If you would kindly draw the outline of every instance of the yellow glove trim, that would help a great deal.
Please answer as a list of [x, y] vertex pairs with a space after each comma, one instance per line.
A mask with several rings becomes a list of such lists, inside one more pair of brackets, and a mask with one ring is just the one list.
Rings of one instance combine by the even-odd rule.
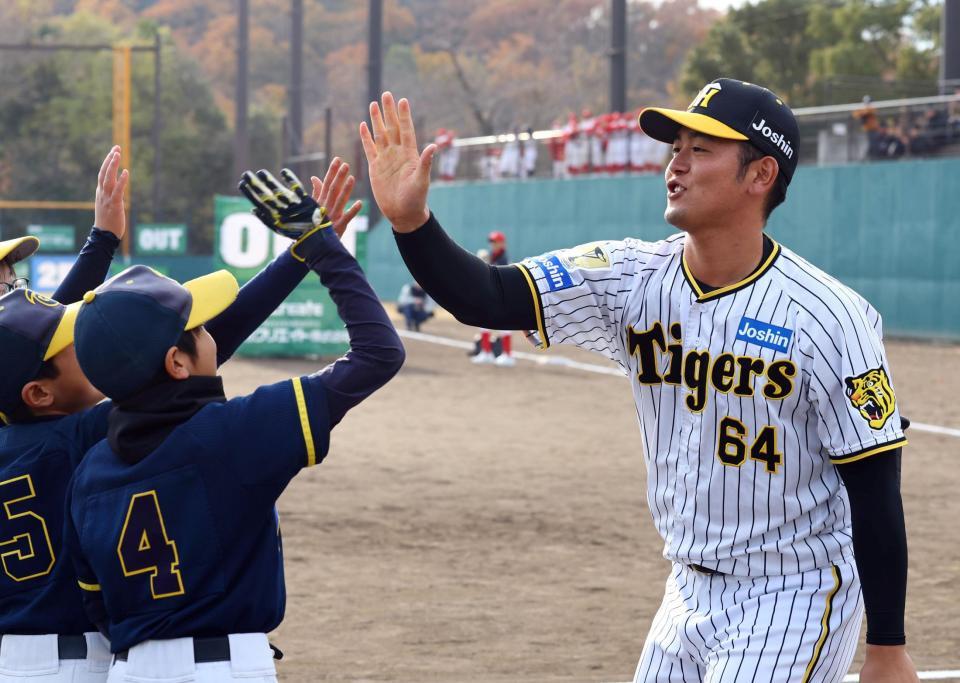
[[290, 248], [291, 255], [300, 262], [305, 262], [306, 259], [298, 254], [296, 250], [298, 246], [312, 235], [321, 230], [332, 227], [333, 223], [328, 218], [325, 222], [318, 225], [303, 235], [292, 244]]

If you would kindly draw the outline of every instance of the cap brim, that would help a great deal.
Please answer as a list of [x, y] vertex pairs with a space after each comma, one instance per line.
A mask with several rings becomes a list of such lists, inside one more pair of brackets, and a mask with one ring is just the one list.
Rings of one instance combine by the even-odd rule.
[[670, 144], [675, 141], [678, 130], [682, 127], [718, 138], [743, 141], [749, 138], [717, 120], [703, 114], [694, 113], [685, 111], [651, 107], [643, 110], [638, 117], [638, 121], [641, 128], [649, 137]]
[[38, 250], [40, 242], [38, 238], [31, 236], [27, 236], [19, 238], [5, 241], [0, 241], [0, 260], [8, 259], [11, 264], [16, 263], [25, 259]]
[[182, 286], [190, 292], [192, 299], [192, 306], [185, 330], [190, 330], [200, 326], [218, 315], [232, 304], [236, 298], [239, 290], [239, 286], [234, 276], [225, 269], [185, 282]]
[[67, 305], [48, 346], [43, 359], [45, 362], [59, 353], [74, 342], [74, 330], [78, 314], [83, 301]]

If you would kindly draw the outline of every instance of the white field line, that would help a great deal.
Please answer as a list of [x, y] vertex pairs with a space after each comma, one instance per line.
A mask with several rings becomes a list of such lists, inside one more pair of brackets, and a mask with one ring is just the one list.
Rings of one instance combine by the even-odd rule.
[[[540, 365], [548, 365], [556, 367], [562, 367], [589, 372], [620, 377], [625, 377], [619, 369], [613, 367], [575, 361], [565, 357], [536, 353], [514, 352], [513, 356], [520, 360], [528, 361]], [[440, 336], [404, 330], [399, 330], [399, 334], [403, 337], [419, 341], [466, 350], [474, 348], [474, 343]], [[910, 430], [960, 438], [960, 429], [946, 427], [911, 421]]]

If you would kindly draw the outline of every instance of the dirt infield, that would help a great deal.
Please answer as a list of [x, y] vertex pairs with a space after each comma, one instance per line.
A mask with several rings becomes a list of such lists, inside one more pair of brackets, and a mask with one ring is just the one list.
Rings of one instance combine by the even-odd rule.
[[[410, 340], [406, 366], [394, 381], [350, 414], [335, 431], [330, 455], [321, 466], [300, 474], [280, 500], [287, 575], [288, 600], [286, 620], [272, 639], [287, 653], [278, 666], [282, 681], [624, 681], [631, 678], [649, 624], [660, 600], [668, 568], [646, 507], [641, 442], [628, 384], [625, 379], [524, 362], [511, 369], [472, 366], [461, 350]], [[910, 547], [907, 629], [912, 657], [922, 670], [960, 669], [960, 539], [957, 522], [960, 517], [960, 439], [913, 431], [905, 455], [903, 482]], [[955, 394], [960, 368], [960, 347], [891, 342], [888, 349], [902, 410], [916, 422], [960, 428], [960, 407]], [[237, 361], [224, 368], [227, 389], [231, 396], [283, 378], [316, 370], [319, 361]], [[448, 319], [424, 327], [428, 332], [468, 340], [473, 332]], [[601, 357], [561, 349], [580, 360], [603, 365]]]

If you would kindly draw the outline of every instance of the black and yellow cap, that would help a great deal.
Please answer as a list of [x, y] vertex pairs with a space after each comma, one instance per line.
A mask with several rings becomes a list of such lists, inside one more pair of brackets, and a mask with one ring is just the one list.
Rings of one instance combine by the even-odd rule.
[[11, 265], [27, 258], [39, 249], [39, 239], [33, 236], [25, 236], [9, 240], [0, 241], [0, 261], [7, 260]]
[[52, 358], [73, 343], [75, 323], [80, 306], [79, 302], [66, 306], [28, 289], [16, 289], [0, 298], [0, 355], [3, 359], [3, 368], [0, 374], [0, 412], [9, 412], [19, 404], [21, 392], [24, 385], [36, 377], [43, 362]]
[[168, 349], [175, 345], [183, 332], [196, 328], [220, 314], [236, 299], [239, 288], [235, 277], [224, 269], [181, 284], [145, 266], [139, 265], [127, 269], [109, 280], [95, 290], [85, 294], [77, 318], [74, 334], [78, 363], [92, 385], [113, 400], [123, 400], [149, 385], [161, 368]]
[[787, 183], [791, 180], [798, 162], [799, 127], [792, 111], [778, 96], [764, 87], [729, 78], [719, 78], [704, 86], [685, 111], [654, 107], [644, 109], [639, 115], [639, 124], [647, 136], [672, 145], [680, 128], [686, 128], [715, 137], [749, 142], [776, 160]]

